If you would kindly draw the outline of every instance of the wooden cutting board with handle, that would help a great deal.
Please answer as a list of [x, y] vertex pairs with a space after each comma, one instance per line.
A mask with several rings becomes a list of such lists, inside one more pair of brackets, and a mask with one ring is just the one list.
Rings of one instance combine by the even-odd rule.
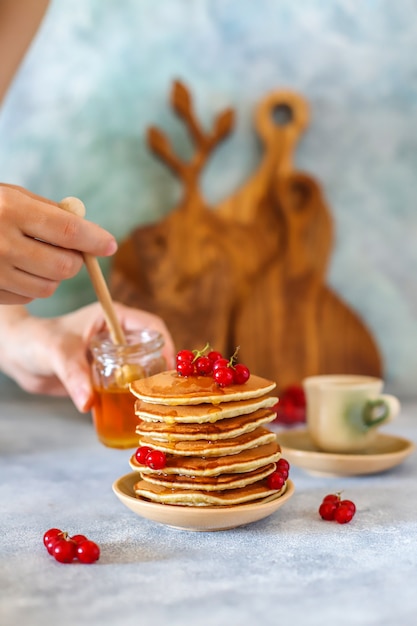
[[320, 373], [351, 373], [382, 374], [381, 358], [372, 335], [358, 315], [324, 283], [333, 243], [333, 223], [319, 184], [310, 176], [295, 170], [293, 164], [296, 146], [308, 124], [309, 113], [306, 101], [294, 92], [277, 91], [270, 94], [259, 103], [255, 113], [255, 128], [263, 143], [263, 155], [258, 169], [240, 189], [215, 207], [209, 207], [201, 192], [199, 180], [203, 166], [214, 147], [227, 136], [233, 126], [233, 112], [229, 109], [218, 116], [210, 133], [203, 132], [193, 112], [191, 95], [185, 85], [176, 82], [172, 92], [172, 106], [188, 127], [196, 148], [194, 157], [186, 164], [175, 155], [165, 135], [157, 129], [149, 128], [148, 139], [151, 148], [183, 182], [183, 197], [171, 213], [156, 224], [136, 228], [122, 244], [115, 256], [110, 283], [113, 296], [125, 303], [152, 311], [164, 318], [172, 333], [178, 349], [202, 347], [208, 340], [212, 347], [230, 355], [240, 345], [239, 361], [246, 363], [257, 374], [276, 380], [279, 389], [302, 380], [305, 376]]

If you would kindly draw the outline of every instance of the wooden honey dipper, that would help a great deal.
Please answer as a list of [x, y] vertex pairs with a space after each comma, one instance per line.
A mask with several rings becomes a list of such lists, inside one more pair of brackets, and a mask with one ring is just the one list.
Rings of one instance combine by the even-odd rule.
[[[98, 300], [102, 307], [112, 342], [116, 345], [127, 345], [127, 341], [125, 335], [115, 311], [114, 304], [99, 264], [97, 258], [84, 252], [83, 256], [85, 264]], [[144, 370], [137, 364], [123, 364], [116, 373], [116, 380], [119, 386], [125, 387], [133, 380], [144, 377]], [[79, 199], [75, 197], [66, 197], [58, 203], [61, 208], [80, 217], [85, 218], [86, 210], [84, 203]]]

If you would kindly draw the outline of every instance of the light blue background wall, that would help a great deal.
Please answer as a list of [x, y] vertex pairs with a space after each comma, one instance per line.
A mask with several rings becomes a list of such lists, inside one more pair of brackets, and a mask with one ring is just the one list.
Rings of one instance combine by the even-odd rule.
[[[323, 186], [335, 221], [337, 240], [329, 271], [329, 284], [361, 315], [375, 334], [384, 358], [389, 386], [404, 394], [417, 395], [417, 63], [417, 3], [413, 0], [297, 0], [55, 0], [0, 113], [0, 178], [58, 200], [67, 195], [77, 195], [85, 201], [89, 217], [114, 232], [120, 240], [138, 223], [157, 219], [172, 208], [179, 192], [172, 176], [147, 150], [143, 135], [150, 124], [161, 126], [172, 135], [178, 151], [187, 150], [184, 132], [166, 104], [172, 80], [179, 77], [192, 88], [200, 118], [209, 126], [213, 115], [229, 105], [237, 109], [238, 119], [235, 133], [216, 154], [204, 181], [205, 192], [213, 203], [234, 191], [257, 165], [260, 150], [251, 125], [254, 106], [267, 92], [285, 87], [299, 91], [310, 101], [312, 123], [297, 152], [296, 165], [314, 175]], [[94, 298], [85, 272], [61, 288], [52, 299], [34, 304], [33, 311], [49, 316], [74, 308]]]

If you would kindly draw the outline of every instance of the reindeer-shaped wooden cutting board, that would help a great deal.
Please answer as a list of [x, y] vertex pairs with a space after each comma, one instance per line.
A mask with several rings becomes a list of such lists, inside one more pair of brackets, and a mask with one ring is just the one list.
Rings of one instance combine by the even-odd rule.
[[148, 129], [148, 143], [155, 154], [161, 158], [182, 181], [184, 193], [177, 207], [158, 223], [136, 228], [120, 246], [114, 258], [110, 281], [112, 295], [124, 303], [154, 312], [166, 321], [178, 348], [202, 348], [207, 342], [228, 356], [240, 345], [239, 359], [260, 375], [276, 380], [279, 390], [290, 384], [300, 382], [305, 376], [320, 373], [362, 373], [382, 376], [381, 358], [372, 335], [357, 315], [324, 283], [332, 246], [332, 220], [319, 186], [312, 177], [293, 169], [294, 148], [308, 123], [308, 107], [303, 98], [291, 92], [279, 91], [269, 94], [256, 108], [255, 125], [264, 145], [264, 154], [257, 171], [236, 193], [215, 207], [209, 207], [202, 194], [199, 177], [213, 149], [232, 131], [235, 113], [230, 108], [216, 118], [211, 132], [204, 132], [194, 113], [191, 94], [185, 85], [175, 81], [170, 99], [174, 110], [184, 120], [195, 146], [194, 156], [187, 163], [175, 154], [166, 136], [154, 126]]

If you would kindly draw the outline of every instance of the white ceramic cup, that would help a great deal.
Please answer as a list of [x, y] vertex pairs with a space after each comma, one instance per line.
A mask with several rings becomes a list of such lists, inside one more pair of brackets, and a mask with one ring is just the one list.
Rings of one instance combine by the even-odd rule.
[[303, 385], [306, 396], [306, 420], [309, 433], [314, 444], [320, 449], [327, 452], [352, 453], [365, 451], [374, 441], [379, 426], [388, 422], [395, 418], [400, 410], [400, 401], [394, 396], [382, 393], [384, 383], [381, 379], [369, 376], [359, 375], [320, 375], [304, 378]]

